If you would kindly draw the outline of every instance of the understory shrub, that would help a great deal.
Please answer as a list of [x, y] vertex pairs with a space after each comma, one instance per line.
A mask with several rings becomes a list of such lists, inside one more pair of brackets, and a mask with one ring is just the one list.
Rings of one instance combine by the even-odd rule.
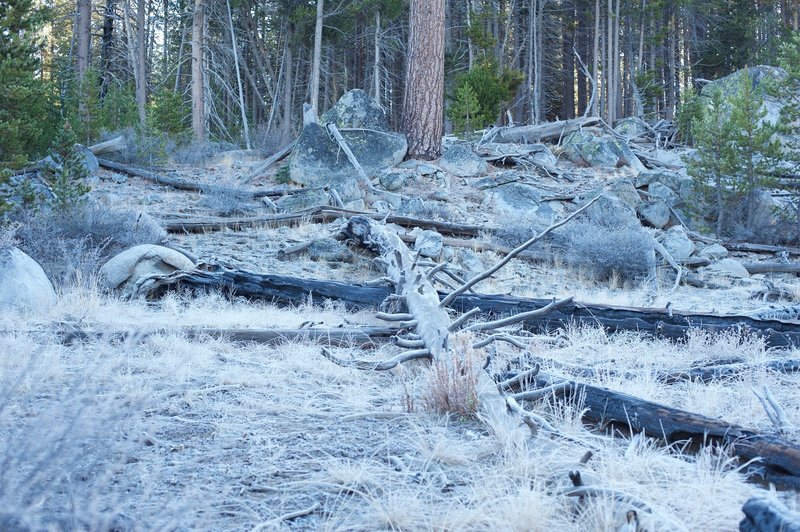
[[459, 75], [455, 82], [447, 110], [447, 116], [453, 121], [455, 132], [460, 133], [480, 129], [495, 123], [499, 116], [504, 106], [510, 102], [517, 88], [523, 80], [523, 74], [516, 70], [498, 67], [494, 61], [484, 61], [465, 73]]
[[218, 184], [204, 187], [203, 195], [199, 203], [202, 206], [210, 209], [220, 216], [227, 216], [252, 212], [256, 206], [253, 201], [252, 193], [249, 191], [240, 187]]
[[480, 361], [476, 360], [475, 350], [472, 346], [472, 336], [468, 334], [454, 336], [452, 350], [452, 359], [448, 361], [440, 360], [433, 364], [424, 403], [432, 411], [444, 414], [453, 414], [463, 416], [469, 416], [477, 413], [479, 405], [478, 396], [478, 377], [480, 370]]
[[56, 287], [73, 284], [83, 285], [91, 283], [104, 260], [129, 247], [140, 244], [156, 244], [162, 242], [167, 234], [156, 221], [144, 212], [114, 209], [91, 202], [83, 202], [67, 208], [45, 207], [37, 210], [14, 213], [11, 218], [15, 226], [14, 234], [19, 248], [33, 258], [40, 264]]

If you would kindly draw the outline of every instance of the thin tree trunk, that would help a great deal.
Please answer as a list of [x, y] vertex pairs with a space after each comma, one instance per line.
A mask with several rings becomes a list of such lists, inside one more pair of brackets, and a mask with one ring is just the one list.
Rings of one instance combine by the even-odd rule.
[[116, 0], [106, 0], [105, 9], [103, 19], [103, 28], [101, 49], [102, 79], [100, 91], [101, 100], [105, 99], [111, 80], [111, 66], [112, 64], [111, 57], [114, 41], [114, 32], [115, 6]]
[[239, 63], [239, 54], [235, 34], [230, 4], [230, 0], [226, 0], [226, 4], [232, 44], [232, 50], [234, 57], [234, 62], [238, 87], [238, 94], [241, 116], [243, 127], [243, 131], [246, 147], [250, 151], [251, 145], [249, 127], [244, 101], [243, 91]]
[[574, 7], [570, 3], [568, 11], [564, 15], [564, 19], [562, 25], [562, 99], [561, 118], [566, 119], [575, 118], [575, 70], [573, 49], [575, 42], [575, 26]]
[[403, 112], [404, 130], [408, 139], [408, 156], [426, 159], [437, 158], [441, 153], [443, 126], [445, 0], [412, 0], [410, 8], [410, 16], [406, 78]]
[[204, 141], [206, 137], [205, 128], [205, 95], [203, 74], [204, 54], [204, 0], [195, 0], [192, 31], [192, 88], [191, 92], [192, 100], [192, 129], [197, 140]]
[[284, 69], [283, 102], [283, 110], [282, 127], [284, 136], [289, 137], [292, 132], [293, 84], [294, 77], [293, 66], [293, 51], [291, 45], [291, 41], [293, 30], [291, 23], [288, 23], [287, 27], [285, 55], [286, 60]]
[[606, 120], [609, 124], [613, 124], [614, 117], [613, 116], [615, 106], [614, 103], [613, 80], [614, 79], [613, 72], [614, 59], [613, 56], [613, 0], [608, 0], [607, 13], [606, 60], [606, 71], [605, 75], [606, 95]]
[[146, 60], [147, 56], [146, 51], [146, 0], [138, 0], [137, 7], [137, 33], [136, 46], [137, 56], [135, 67], [137, 71], [136, 82], [136, 97], [139, 120], [142, 127], [146, 126], [146, 105], [147, 95]]
[[380, 104], [381, 77], [380, 72], [381, 60], [381, 43], [380, 39], [381, 33], [381, 14], [380, 9], [376, 9], [375, 16], [375, 23], [374, 54], [374, 68], [373, 77], [374, 99]]
[[317, 0], [313, 56], [312, 60], [311, 83], [311, 105], [315, 115], [319, 115], [319, 98], [320, 78], [321, 56], [322, 35], [324, 12], [324, 0]]
[[86, 93], [84, 85], [85, 76], [90, 64], [91, 34], [91, 0], [78, 0], [77, 7], [77, 20], [76, 24], [77, 34], [76, 59], [76, 86], [78, 94], [79, 112], [80, 117], [83, 122], [87, 124], [89, 117], [86, 103]]
[[[592, 74], [596, 83], [600, 84], [599, 71], [599, 63], [600, 55], [599, 51], [600, 43], [600, 0], [595, 0], [595, 17], [594, 38], [593, 61]], [[601, 94], [598, 89], [598, 94], [593, 103], [593, 108], [591, 112], [592, 116], [599, 116], [599, 101], [601, 98]]]

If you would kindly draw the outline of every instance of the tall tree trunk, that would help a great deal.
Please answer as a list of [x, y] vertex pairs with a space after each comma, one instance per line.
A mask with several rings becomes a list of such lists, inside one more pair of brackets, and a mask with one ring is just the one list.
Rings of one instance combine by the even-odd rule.
[[77, 22], [76, 26], [77, 34], [76, 61], [76, 76], [77, 86], [80, 96], [79, 102], [82, 110], [85, 110], [85, 103], [83, 95], [83, 82], [90, 63], [91, 17], [91, 0], [78, 0], [77, 5]]
[[563, 16], [562, 27], [562, 96], [561, 117], [564, 119], [570, 119], [575, 117], [575, 69], [573, 49], [575, 42], [575, 32], [576, 26], [574, 6], [570, 2], [569, 7]]
[[[599, 73], [600, 49], [600, 0], [595, 0], [595, 19], [594, 34], [593, 61], [592, 74], [596, 84], [600, 83]], [[597, 97], [593, 103], [593, 108], [591, 114], [595, 116], [599, 116], [599, 100], [603, 99], [599, 87], [597, 87]]]
[[285, 50], [284, 78], [283, 91], [283, 107], [282, 128], [284, 136], [289, 137], [292, 133], [293, 89], [294, 81], [293, 70], [294, 66], [293, 51], [291, 44], [293, 30], [291, 22], [289, 22], [286, 29]]
[[[586, 10], [581, 1], [577, 8], [577, 25], [575, 41], [575, 48], [584, 63], [588, 63], [588, 52], [589, 48], [587, 31]], [[577, 68], [577, 115], [582, 116], [585, 111], [588, 102], [587, 79], [586, 75], [583, 69]]]
[[238, 89], [239, 106], [243, 128], [243, 133], [247, 149], [251, 150], [251, 145], [249, 127], [246, 110], [244, 102], [244, 98], [239, 61], [239, 53], [235, 35], [235, 29], [233, 24], [232, 15], [230, 4], [230, 0], [226, 0], [226, 4], [232, 45], [232, 50], [234, 57], [234, 63], [236, 74]]
[[101, 47], [101, 64], [102, 78], [100, 92], [101, 100], [105, 99], [112, 77], [111, 69], [112, 63], [111, 55], [114, 43], [115, 0], [106, 0], [105, 8], [103, 18], [103, 25]]
[[433, 159], [440, 156], [443, 128], [444, 66], [445, 0], [411, 0], [408, 49], [403, 110], [404, 131], [408, 139], [408, 156], [426, 159]]
[[319, 98], [320, 78], [321, 56], [322, 36], [324, 13], [324, 0], [317, 0], [313, 56], [312, 60], [311, 83], [311, 105], [315, 115], [319, 115]]
[[381, 42], [380, 38], [381, 34], [381, 14], [380, 9], [376, 9], [375, 16], [374, 54], [373, 88], [373, 96], [376, 102], [380, 104], [381, 100], [380, 96], [381, 84], [381, 75], [380, 71], [381, 61]]
[[146, 105], [147, 93], [146, 62], [147, 58], [146, 49], [146, 0], [138, 0], [137, 5], [137, 37], [136, 42], [137, 57], [135, 67], [137, 71], [136, 82], [136, 97], [139, 120], [142, 127], [146, 126]]
[[193, 132], [197, 140], [204, 141], [206, 137], [205, 126], [205, 101], [203, 73], [204, 53], [204, 0], [195, 0], [192, 30], [192, 85], [191, 89], [192, 109], [192, 126]]

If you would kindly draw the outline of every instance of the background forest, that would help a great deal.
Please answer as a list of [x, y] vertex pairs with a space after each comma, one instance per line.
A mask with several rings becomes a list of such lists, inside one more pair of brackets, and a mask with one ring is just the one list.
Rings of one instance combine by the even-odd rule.
[[[274, 151], [295, 137], [302, 122], [302, 103], [311, 102], [322, 113], [348, 89], [363, 88], [383, 105], [394, 129], [401, 129], [408, 23], [407, 0], [273, 0], [253, 3], [247, 0], [83, 0], [71, 1], [1, 0], [0, 9], [0, 162], [18, 166], [44, 153], [65, 121], [82, 143], [90, 143], [132, 127], [140, 139], [137, 148], [151, 161], [167, 150], [206, 140]], [[448, 128], [460, 130], [481, 128], [496, 122], [521, 124], [582, 115], [588, 107], [608, 122], [626, 116], [673, 119], [699, 80], [718, 78], [750, 64], [776, 64], [781, 45], [798, 26], [799, 1], [786, 0], [447, 0], [445, 48]], [[314, 47], [317, 17], [322, 36], [316, 55]], [[591, 102], [593, 79], [597, 79], [598, 97]]]

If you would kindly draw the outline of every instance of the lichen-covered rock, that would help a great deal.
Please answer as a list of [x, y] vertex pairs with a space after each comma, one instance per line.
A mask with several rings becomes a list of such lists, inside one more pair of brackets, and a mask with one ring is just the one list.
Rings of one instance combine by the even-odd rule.
[[58, 301], [52, 284], [39, 264], [29, 256], [17, 248], [10, 247], [0, 247], [0, 309], [32, 311], [40, 313], [50, 310]]
[[723, 276], [735, 278], [747, 278], [751, 276], [743, 265], [737, 260], [729, 258], [724, 258], [702, 269], [704, 277], [712, 276], [717, 277]]
[[113, 257], [100, 268], [100, 277], [107, 288], [121, 290], [124, 294], [128, 295], [133, 287], [140, 279], [154, 275], [160, 275], [169, 274], [177, 270], [188, 270], [194, 268], [194, 263], [183, 254], [175, 250], [161, 246], [153, 245], [139, 245], [128, 249]]
[[695, 251], [695, 245], [692, 241], [686, 234], [682, 226], [675, 226], [666, 231], [663, 238], [662, 244], [674, 259], [679, 260], [683, 260], [689, 258]]
[[560, 202], [548, 202], [542, 201], [542, 193], [534, 187], [523, 183], [512, 182], [487, 188], [487, 192], [490, 196], [490, 204], [499, 212], [507, 215], [512, 220], [529, 220], [533, 217], [539, 218], [549, 223], [553, 218], [563, 216], [564, 210]]
[[608, 136], [596, 136], [589, 133], [577, 131], [571, 134], [564, 143], [564, 152], [568, 159], [575, 163], [603, 169], [612, 170], [621, 165], [628, 165], [637, 172], [645, 171], [642, 163], [630, 149], [625, 141]]
[[314, 241], [309, 247], [307, 251], [310, 259], [315, 261], [336, 262], [345, 262], [350, 263], [355, 261], [355, 255], [342, 243], [332, 238], [322, 238]]
[[681, 199], [675, 191], [669, 187], [659, 182], [648, 184], [647, 191], [651, 197], [663, 200], [668, 206], [673, 207], [679, 203]]
[[638, 191], [631, 181], [624, 179], [620, 179], [613, 182], [606, 187], [606, 191], [619, 199], [634, 210], [638, 208], [641, 202]]
[[330, 204], [330, 195], [325, 191], [320, 188], [306, 190], [290, 195], [281, 198], [275, 201], [276, 207], [282, 212], [293, 212], [302, 210], [317, 206], [326, 206]]
[[399, 190], [404, 186], [406, 181], [409, 177], [409, 174], [404, 171], [390, 169], [380, 173], [378, 177], [380, 185], [382, 186], [384, 190], [391, 191]]
[[[293, 151], [289, 168], [289, 178], [296, 183], [311, 187], [327, 187], [336, 189], [342, 200], [346, 202], [359, 199], [363, 196], [359, 183], [357, 172], [335, 140], [331, 139], [323, 126], [315, 123], [305, 125]], [[407, 151], [406, 137], [400, 134], [367, 129], [348, 130], [344, 129], [340, 132], [368, 177], [372, 177], [402, 161]]]
[[470, 149], [464, 146], [458, 145], [449, 147], [439, 161], [440, 166], [452, 175], [466, 178], [483, 176], [487, 174], [489, 168], [488, 163]]
[[443, 239], [442, 235], [435, 231], [429, 230], [422, 230], [417, 228], [411, 234], [416, 236], [414, 246], [414, 250], [418, 252], [422, 257], [435, 258], [441, 255], [443, 248]]
[[781, 111], [785, 104], [776, 97], [770, 94], [766, 87], [770, 82], [779, 82], [787, 78], [786, 71], [778, 67], [759, 65], [737, 71], [729, 75], [706, 84], [701, 90], [700, 95], [702, 99], [709, 102], [715, 91], [720, 91], [723, 98], [723, 103], [728, 103], [738, 91], [743, 76], [749, 74], [754, 91], [763, 98], [762, 109], [767, 112], [760, 122], [768, 122], [775, 124], [779, 122]]
[[663, 185], [667, 187], [683, 201], [691, 197], [694, 192], [694, 183], [693, 179], [684, 173], [661, 170], [651, 170], [640, 173], [636, 178], [636, 187], [647, 187], [655, 183]]
[[645, 121], [637, 117], [627, 117], [618, 121], [614, 127], [614, 131], [619, 134], [632, 138], [641, 136], [647, 133], [650, 129]]
[[660, 229], [664, 227], [669, 223], [671, 215], [669, 207], [662, 199], [654, 199], [643, 203], [640, 207], [638, 211], [643, 220], [652, 227]]
[[320, 117], [320, 124], [333, 123], [340, 129], [348, 129], [357, 128], [372, 129], [385, 132], [389, 131], [389, 125], [384, 111], [379, 104], [364, 91], [360, 89], [354, 89], [345, 93], [338, 102]]

